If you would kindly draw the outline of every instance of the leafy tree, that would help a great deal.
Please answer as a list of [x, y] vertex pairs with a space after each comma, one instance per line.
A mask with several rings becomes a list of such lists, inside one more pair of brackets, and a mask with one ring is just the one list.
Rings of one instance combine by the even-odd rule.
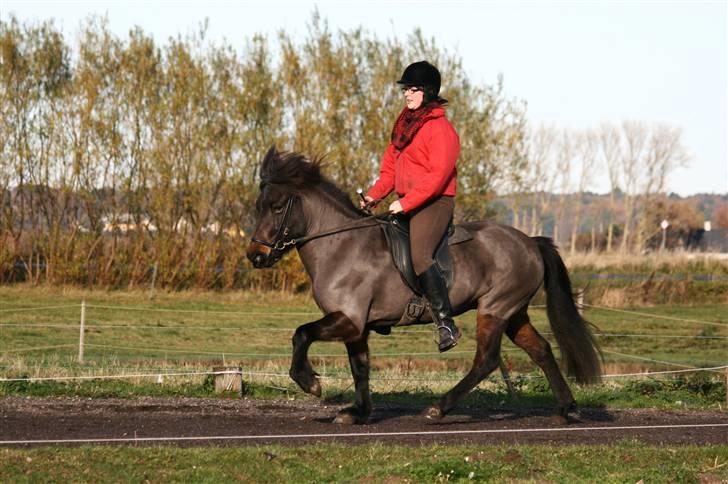
[[404, 105], [395, 81], [408, 63], [425, 57], [440, 67], [444, 77], [443, 95], [450, 100], [449, 115], [461, 135], [459, 218], [479, 218], [489, 214], [488, 202], [496, 191], [518, 183], [525, 168], [525, 104], [504, 97], [502, 78], [493, 86], [471, 84], [459, 59], [416, 30], [403, 43], [396, 39], [381, 40], [365, 30], [335, 31], [315, 12], [304, 40], [295, 40], [281, 31], [273, 48], [265, 36], [253, 36], [240, 51], [228, 44], [207, 42], [205, 25], [196, 33], [160, 44], [138, 27], [122, 39], [113, 35], [104, 19], [91, 18], [80, 28], [77, 45], [70, 45], [51, 22], [21, 25], [15, 18], [0, 22], [0, 157], [0, 271], [7, 280], [18, 260], [24, 268], [22, 278], [36, 282], [75, 283], [116, 287], [154, 283], [170, 287], [304, 287], [297, 257], [286, 258], [279, 271], [250, 271], [244, 256], [244, 232], [249, 230], [254, 217], [258, 163], [269, 146], [301, 151], [309, 156], [325, 156], [329, 176], [347, 190], [368, 186], [374, 179], [395, 118]]

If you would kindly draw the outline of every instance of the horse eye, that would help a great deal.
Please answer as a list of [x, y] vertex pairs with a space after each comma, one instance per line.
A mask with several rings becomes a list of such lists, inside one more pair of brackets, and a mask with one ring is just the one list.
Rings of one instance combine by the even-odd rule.
[[283, 206], [274, 206], [273, 205], [272, 210], [275, 214], [279, 214], [283, 212], [284, 208]]

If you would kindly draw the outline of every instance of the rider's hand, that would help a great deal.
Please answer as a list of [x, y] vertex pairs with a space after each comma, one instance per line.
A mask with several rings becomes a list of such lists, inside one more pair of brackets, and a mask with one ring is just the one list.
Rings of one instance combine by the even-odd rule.
[[359, 201], [360, 207], [362, 209], [364, 209], [366, 205], [368, 205], [375, 200], [373, 198], [369, 196], [365, 196], [364, 199]]
[[389, 207], [389, 211], [394, 214], [398, 213], [403, 212], [403, 209], [399, 200], [392, 202]]

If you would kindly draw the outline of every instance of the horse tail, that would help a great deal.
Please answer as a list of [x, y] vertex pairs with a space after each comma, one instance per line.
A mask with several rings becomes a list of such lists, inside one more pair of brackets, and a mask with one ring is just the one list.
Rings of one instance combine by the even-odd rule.
[[578, 383], [593, 383], [599, 380], [601, 375], [601, 364], [602, 356], [597, 343], [590, 329], [591, 324], [582, 318], [577, 309], [573, 296], [571, 283], [565, 266], [552, 239], [545, 237], [533, 237], [541, 253], [545, 265], [544, 284], [546, 295], [547, 315], [554, 335], [558, 343], [567, 374], [574, 377]]

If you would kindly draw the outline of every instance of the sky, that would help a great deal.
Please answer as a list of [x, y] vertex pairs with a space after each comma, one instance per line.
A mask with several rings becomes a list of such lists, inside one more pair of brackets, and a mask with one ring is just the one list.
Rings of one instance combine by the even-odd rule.
[[[493, 84], [502, 75], [507, 96], [527, 101], [528, 122], [575, 129], [597, 128], [602, 122], [643, 121], [649, 123], [665, 123], [683, 128], [683, 142], [691, 158], [688, 167], [674, 171], [667, 188], [683, 196], [698, 193], [728, 194], [727, 114], [728, 94], [728, 0], [718, 1], [512, 1], [388, 1], [381, 0], [345, 1], [240, 1], [200, 0], [154, 1], [68, 0], [64, 1], [6, 0], [0, 1], [0, 20], [13, 14], [22, 22], [52, 19], [73, 40], [83, 20], [94, 14], [107, 17], [110, 30], [124, 38], [133, 26], [139, 26], [162, 44], [170, 37], [197, 31], [202, 21], [208, 20], [208, 39], [225, 40], [240, 50], [255, 33], [262, 33], [272, 40], [280, 29], [302, 38], [315, 9], [333, 30], [348, 30], [361, 27], [383, 39], [395, 37], [404, 40], [417, 28], [442, 47], [461, 56], [466, 73], [473, 82]], [[593, 191], [606, 192], [609, 186], [604, 178], [591, 187]]]

